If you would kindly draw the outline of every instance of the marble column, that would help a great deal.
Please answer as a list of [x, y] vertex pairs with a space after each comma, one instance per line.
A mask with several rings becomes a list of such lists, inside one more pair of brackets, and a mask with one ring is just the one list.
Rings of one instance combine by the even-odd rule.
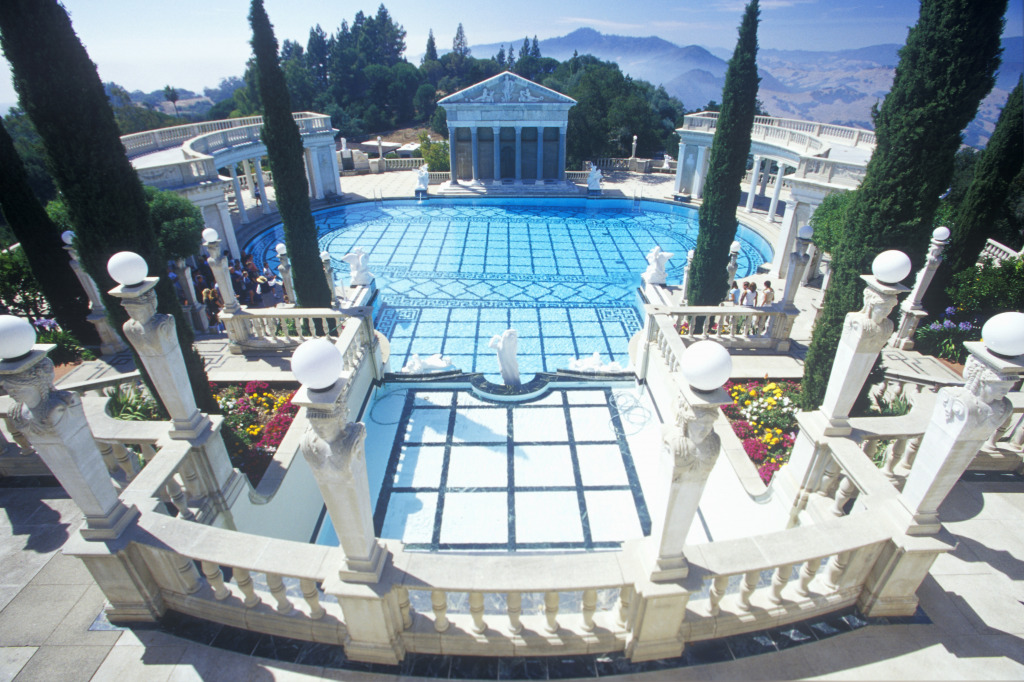
[[236, 200], [236, 204], [242, 224], [247, 224], [249, 220], [244, 204], [241, 187], [238, 177], [236, 168], [234, 163], [228, 165], [228, 167]]
[[687, 145], [681, 140], [680, 141], [678, 151], [678, 159], [674, 182], [674, 193], [682, 193], [685, 166], [686, 152]]
[[224, 305], [223, 312], [234, 316], [243, 311], [234, 294], [229, 268], [230, 254], [223, 251], [221, 240], [203, 241], [210, 255], [208, 261]]
[[887, 318], [897, 302], [898, 295], [908, 291], [907, 287], [897, 284], [888, 284], [881, 282], [871, 275], [864, 275], [863, 308], [859, 311], [848, 313], [845, 318], [842, 335], [835, 355], [824, 398], [820, 410], [830, 425], [824, 431], [824, 435], [845, 435], [850, 433], [849, 412], [858, 396], [877, 357], [893, 331], [893, 323]]
[[[314, 149], [304, 149], [304, 155], [307, 166], [307, 176], [310, 181], [310, 188], [313, 199], [320, 200], [324, 198], [324, 190], [322, 180], [318, 171], [319, 166], [315, 161]], [[382, 158], [380, 164], [386, 163]]]
[[10, 414], [11, 427], [26, 436], [36, 452], [85, 516], [85, 526], [80, 529], [81, 536], [89, 540], [112, 540], [118, 538], [138, 514], [137, 508], [126, 506], [119, 498], [101, 454], [91, 433], [80, 398], [77, 393], [57, 390], [53, 385], [54, 365], [47, 355], [56, 346], [52, 344], [38, 344], [25, 356], [0, 361], [0, 382], [15, 402]]
[[563, 126], [559, 128], [559, 150], [557, 174], [559, 180], [565, 180], [566, 150], [566, 135], [567, 127]]
[[515, 179], [520, 182], [522, 178], [522, 127], [517, 125], [515, 128]]
[[176, 274], [181, 284], [186, 300], [185, 310], [189, 312], [195, 331], [203, 333], [208, 332], [209, 327], [208, 318], [205, 311], [205, 307], [197, 298], [191, 274], [191, 269], [183, 258], [174, 260]]
[[[89, 300], [89, 306], [90, 312], [87, 319], [96, 329], [101, 341], [100, 352], [103, 356], [113, 355], [127, 349], [126, 345], [107, 319], [107, 312], [97, 287], [94, 281], [81, 265], [77, 251], [66, 237], [64, 248], [70, 256], [70, 265], [76, 277], [82, 286]], [[64, 235], [73, 239], [73, 234], [69, 231]]]
[[770, 175], [770, 171], [771, 159], [764, 159], [762, 164], [763, 168], [760, 174], [760, 178], [758, 196], [764, 197], [766, 193], [767, 185]]
[[292, 403], [306, 408], [311, 428], [303, 436], [301, 450], [314, 475], [346, 560], [337, 573], [342, 580], [369, 583], [378, 582], [388, 553], [375, 537], [365, 454], [366, 429], [362, 423], [347, 422], [348, 412], [346, 402], [348, 382], [340, 379], [326, 389], [315, 390], [302, 385], [293, 398]]
[[698, 146], [696, 168], [694, 174], [694, 184], [692, 194], [692, 198], [702, 198], [703, 191], [707, 176], [709, 157], [708, 151], [710, 147], [704, 146]]
[[450, 184], [454, 185], [458, 184], [457, 173], [457, 156], [456, 152], [457, 136], [455, 127], [449, 126], [448, 128], [450, 171]]
[[338, 153], [332, 144], [330, 151], [331, 170], [333, 180], [332, 184], [334, 193], [339, 197], [342, 197], [342, 192], [340, 176], [340, 171], [338, 159]]
[[501, 170], [500, 147], [501, 146], [500, 137], [501, 127], [492, 127], [494, 143], [493, 144], [494, 170], [493, 177], [496, 182], [500, 182], [501, 178]]
[[247, 188], [254, 200], [255, 198], [254, 193], [257, 188], [251, 164], [249, 159], [242, 159], [243, 172], [247, 181]]
[[664, 427], [662, 457], [668, 460], [662, 463], [670, 470], [668, 498], [664, 516], [655, 515], [651, 538], [658, 546], [651, 577], [651, 581], [669, 581], [685, 578], [688, 574], [688, 565], [683, 549], [687, 535], [692, 525], [709, 475], [721, 451], [721, 442], [714, 429], [720, 406], [732, 402], [723, 388], [698, 392], [687, 386], [682, 386], [678, 395], [674, 423]]
[[[236, 233], [234, 227], [233, 221], [231, 217], [229, 205], [227, 201], [223, 201], [216, 204], [220, 217], [220, 229], [217, 231], [225, 238], [229, 252], [235, 256], [240, 258], [241, 252], [238, 246]], [[217, 230], [217, 225], [213, 227]]]
[[762, 161], [760, 156], [755, 155], [751, 172], [751, 176], [747, 194], [747, 198], [745, 208], [746, 212], [751, 213], [753, 210], [758, 183], [760, 168]]
[[278, 267], [283, 288], [288, 299], [288, 303], [293, 306], [297, 306], [294, 289], [290, 261], [286, 250], [281, 249], [278, 253], [280, 263]]
[[778, 171], [776, 175], [771, 202], [768, 213], [768, 218], [770, 222], [777, 222], [776, 212], [781, 192], [785, 168], [787, 168], [781, 162], [778, 166]]
[[331, 307], [337, 307], [337, 291], [335, 285], [335, 278], [330, 254], [326, 251], [322, 251], [320, 255], [326, 282], [331, 295]]
[[266, 189], [265, 180], [261, 165], [261, 159], [256, 159], [256, 176], [257, 184], [262, 201], [262, 213], [265, 215], [272, 213], [272, 210], [270, 202]]
[[537, 161], [536, 165], [537, 169], [536, 184], [543, 184], [544, 180], [543, 176], [544, 150], [544, 128], [539, 126], [536, 128], [537, 132]]
[[[830, 190], [823, 187], [804, 182], [792, 175], [790, 175], [790, 195], [780, 229], [779, 236], [774, 248], [774, 256], [771, 266], [771, 276], [775, 278], [782, 277], [788, 270], [788, 261], [793, 249], [798, 227], [809, 224], [814, 211]], [[803, 277], [809, 276], [806, 269]]]
[[928, 314], [922, 304], [923, 298], [937, 269], [942, 262], [942, 253], [947, 243], [947, 239], [938, 239], [936, 235], [941, 236], [948, 235], [948, 230], [944, 233], [939, 231], [946, 228], [937, 228], [933, 233], [926, 259], [925, 265], [918, 271], [915, 282], [910, 294], [901, 305], [901, 315], [899, 327], [894, 337], [890, 341], [891, 346], [904, 350], [911, 350], [914, 346], [914, 337], [920, 320]]
[[470, 127], [471, 137], [472, 171], [472, 184], [476, 185], [480, 183], [479, 160], [479, 148], [478, 127], [474, 125]]

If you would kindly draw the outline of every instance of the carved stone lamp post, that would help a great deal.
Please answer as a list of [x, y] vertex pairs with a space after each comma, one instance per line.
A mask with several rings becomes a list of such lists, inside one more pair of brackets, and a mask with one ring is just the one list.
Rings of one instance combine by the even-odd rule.
[[102, 356], [112, 355], [127, 349], [126, 345], [107, 319], [106, 310], [98, 289], [93, 279], [81, 266], [78, 252], [73, 245], [74, 233], [70, 230], [62, 233], [62, 239], [65, 244], [64, 248], [69, 254], [71, 268], [82, 286], [89, 300], [90, 313], [87, 319], [96, 329], [101, 341], [100, 351]]
[[285, 244], [280, 243], [275, 246], [280, 262], [278, 268], [286, 295], [288, 299], [288, 303], [294, 306], [296, 303], [291, 271], [290, 261], [287, 254], [287, 248]]
[[803, 225], [799, 230], [795, 243], [795, 247], [788, 260], [788, 268], [782, 294], [781, 305], [782, 310], [788, 314], [784, 316], [771, 318], [769, 324], [769, 336], [787, 344], [786, 346], [775, 346], [781, 350], [788, 347], [788, 342], [796, 316], [799, 312], [794, 303], [795, 297], [800, 285], [802, 275], [810, 259], [807, 252], [813, 235], [813, 229], [808, 225]]
[[224, 304], [223, 313], [234, 315], [241, 313], [241, 307], [234, 294], [229, 268], [229, 257], [223, 250], [222, 243], [216, 230], [212, 228], [205, 228], [202, 233], [204, 244], [210, 254], [209, 263]]
[[741, 249], [741, 245], [739, 241], [733, 241], [730, 247], [729, 254], [729, 259], [727, 267], [727, 282], [731, 285], [735, 278], [736, 273], [738, 269], [738, 256]]
[[914, 346], [914, 336], [921, 319], [928, 314], [922, 305], [923, 298], [938, 267], [943, 262], [942, 253], [950, 236], [950, 230], [946, 227], [938, 227], [933, 231], [925, 265], [918, 272], [911, 294], [906, 298], [901, 306], [902, 313], [898, 330], [890, 342], [893, 347], [905, 350], [911, 350]]
[[329, 341], [321, 338], [308, 341], [297, 348], [291, 360], [292, 372], [302, 385], [293, 398], [293, 403], [306, 408], [310, 427], [303, 437], [301, 448], [304, 456], [313, 471], [345, 557], [345, 565], [339, 569], [340, 580], [369, 583], [378, 582], [387, 553], [375, 537], [364, 445], [366, 434], [365, 426], [358, 422], [348, 422], [348, 380], [340, 377], [343, 366], [341, 351]]
[[331, 257], [329, 252], [325, 250], [320, 253], [320, 257], [323, 264], [324, 275], [331, 295], [331, 303], [332, 307], [337, 307], [337, 299], [334, 274]]
[[678, 399], [675, 423], [666, 425], [663, 430], [664, 456], [671, 457], [671, 477], [668, 499], [664, 516], [656, 518], [651, 537], [657, 544], [656, 557], [651, 575], [652, 581], [669, 581], [684, 578], [688, 575], [688, 565], [683, 552], [683, 546], [696, 514], [699, 502], [709, 475], [720, 453], [720, 438], [712, 430], [721, 405], [733, 402], [723, 387], [732, 372], [732, 362], [728, 351], [717, 342], [706, 340], [691, 345], [681, 356], [682, 378]]
[[12, 416], [14, 427], [26, 435], [36, 451], [85, 515], [86, 526], [81, 529], [82, 537], [91, 540], [108, 540], [117, 538], [138, 514], [136, 507], [129, 508], [119, 499], [101, 454], [91, 434], [79, 396], [71, 392], [58, 390], [53, 386], [54, 366], [46, 354], [56, 346], [52, 344], [35, 344], [36, 334], [31, 324], [26, 320], [12, 316], [0, 316], [0, 381], [16, 403]]

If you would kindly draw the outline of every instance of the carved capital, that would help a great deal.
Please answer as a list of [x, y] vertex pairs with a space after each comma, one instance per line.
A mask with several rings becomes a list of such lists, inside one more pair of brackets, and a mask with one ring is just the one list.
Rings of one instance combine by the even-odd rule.
[[321, 437], [316, 427], [312, 425], [303, 436], [302, 448], [307, 461], [317, 469], [329, 469], [346, 478], [353, 478], [353, 465], [365, 458], [365, 446], [366, 428], [361, 422], [347, 422], [342, 426], [340, 420], [332, 420], [339, 426], [333, 430], [333, 437], [328, 440]]
[[676, 423], [664, 429], [664, 445], [670, 452], [673, 462], [673, 484], [685, 478], [706, 478], [713, 467], [720, 449], [720, 438], [713, 431], [713, 425], [717, 415], [717, 406], [694, 406], [680, 399], [676, 415]]
[[157, 307], [157, 299], [155, 289], [151, 289], [137, 296], [131, 297], [122, 297], [122, 304], [132, 320], [144, 326], [154, 317]]
[[[176, 322], [174, 317], [170, 315], [149, 313], [149, 317], [143, 320], [135, 316], [130, 306], [134, 307], [134, 301], [125, 300], [124, 304], [132, 318], [124, 323], [123, 329], [137, 351], [142, 355], [162, 354], [177, 344], [176, 329]], [[147, 292], [146, 296], [152, 295], [152, 310], [155, 311], [156, 299], [154, 292]], [[145, 315], [149, 308], [138, 310], [140, 317]]]
[[864, 307], [859, 311], [846, 315], [843, 336], [852, 340], [856, 352], [879, 352], [894, 330], [894, 325], [887, 317], [895, 306], [898, 300], [896, 296], [868, 287], [863, 292]]

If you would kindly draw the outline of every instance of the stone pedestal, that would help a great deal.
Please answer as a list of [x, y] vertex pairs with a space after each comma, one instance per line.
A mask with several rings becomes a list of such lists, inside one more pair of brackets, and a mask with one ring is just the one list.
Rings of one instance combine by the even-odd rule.
[[193, 324], [193, 329], [197, 332], [204, 333], [209, 330], [209, 324], [204, 305], [198, 300], [192, 279], [191, 270], [184, 259], [175, 259], [175, 271], [180, 282], [186, 299], [185, 309], [189, 314]]
[[97, 287], [90, 275], [82, 268], [77, 250], [70, 244], [63, 247], [68, 253], [70, 257], [70, 266], [83, 288], [89, 300], [90, 313], [87, 317], [87, 321], [94, 325], [101, 341], [100, 352], [102, 356], [113, 355], [127, 349], [127, 346], [107, 319], [107, 312]]
[[297, 305], [291, 273], [290, 261], [286, 252], [278, 253], [280, 262], [278, 268], [283, 288], [288, 299], [288, 303], [294, 306]]
[[373, 519], [364, 447], [366, 431], [362, 423], [346, 422], [348, 410], [345, 401], [347, 379], [338, 379], [327, 389], [315, 390], [302, 386], [293, 398], [293, 404], [306, 407], [310, 428], [303, 437], [301, 447], [304, 457], [312, 470], [326, 505], [328, 514], [345, 555], [345, 565], [339, 568], [338, 576], [345, 581], [375, 583], [380, 579], [387, 553], [374, 535]]
[[920, 321], [928, 314], [922, 305], [923, 298], [937, 269], [942, 261], [942, 253], [946, 245], [947, 241], [937, 239], [933, 236], [931, 240], [925, 265], [918, 271], [915, 282], [910, 294], [901, 305], [901, 316], [898, 328], [894, 336], [890, 341], [890, 345], [901, 350], [911, 350], [914, 346], [914, 337]]
[[0, 381], [16, 403], [11, 416], [12, 425], [25, 436], [85, 516], [86, 524], [81, 530], [82, 536], [90, 540], [109, 540], [117, 538], [139, 513], [135, 507], [128, 507], [119, 499], [101, 454], [91, 434], [79, 396], [72, 392], [56, 390], [53, 385], [54, 365], [46, 355], [55, 345], [36, 345], [26, 356], [0, 361]]
[[241, 312], [241, 307], [234, 294], [229, 267], [229, 254], [223, 252], [222, 243], [219, 239], [211, 241], [203, 241], [210, 255], [208, 261], [224, 305], [223, 312], [234, 316]]

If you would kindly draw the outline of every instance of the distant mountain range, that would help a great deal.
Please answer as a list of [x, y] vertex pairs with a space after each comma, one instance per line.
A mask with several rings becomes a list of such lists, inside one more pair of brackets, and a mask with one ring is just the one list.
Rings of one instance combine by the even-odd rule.
[[[759, 97], [772, 115], [867, 128], [871, 128], [870, 110], [874, 103], [882, 100], [891, 87], [900, 45], [884, 44], [833, 52], [761, 49], [757, 55], [761, 79]], [[639, 38], [604, 34], [589, 28], [581, 28], [565, 36], [541, 40], [539, 44], [543, 56], [564, 60], [572, 57], [574, 51], [617, 63], [625, 74], [663, 86], [689, 109], [701, 107], [711, 100], [720, 101], [730, 51], [722, 49], [708, 49], [695, 45], [681, 47], [656, 36]], [[984, 146], [993, 130], [1001, 108], [1024, 68], [1024, 37], [1003, 40], [1003, 63], [995, 87], [982, 103], [977, 118], [965, 129], [965, 143], [974, 146]], [[503, 44], [471, 46], [474, 57], [483, 58], [495, 55]], [[517, 52], [523, 41], [519, 38], [503, 45]]]

